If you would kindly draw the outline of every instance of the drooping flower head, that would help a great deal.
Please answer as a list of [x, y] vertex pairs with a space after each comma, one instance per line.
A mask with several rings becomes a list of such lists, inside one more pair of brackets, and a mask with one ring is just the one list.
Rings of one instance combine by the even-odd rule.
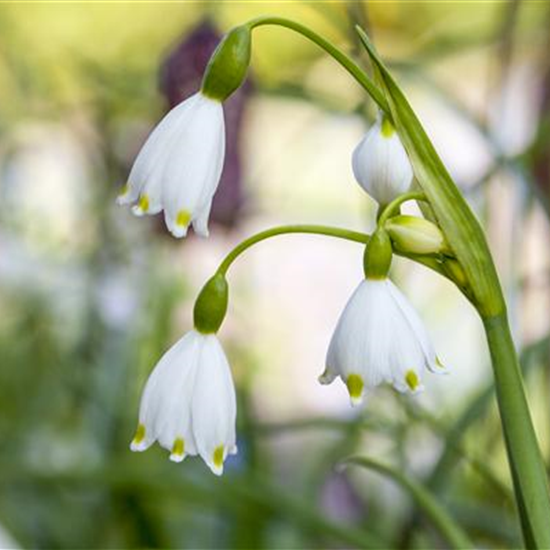
[[364, 190], [381, 205], [386, 205], [398, 196], [408, 191], [412, 183], [413, 173], [409, 159], [393, 126], [387, 118], [380, 113], [375, 123], [367, 132], [355, 149], [352, 156], [352, 166], [355, 178]]
[[412, 306], [405, 297], [387, 276], [391, 260], [391, 245], [386, 231], [378, 229], [368, 244], [365, 256], [365, 278], [352, 295], [339, 319], [328, 349], [325, 372], [320, 376], [320, 383], [330, 384], [338, 375], [346, 385], [353, 405], [360, 405], [367, 389], [386, 383], [391, 384], [399, 392], [417, 393], [423, 389], [422, 382], [426, 369], [435, 372], [446, 372], [436, 356], [424, 325]]
[[221, 476], [225, 457], [237, 452], [235, 431], [236, 403], [234, 386], [229, 366], [224, 352], [215, 334], [202, 334], [194, 330], [189, 332], [167, 351], [155, 367], [146, 384], [141, 399], [138, 428], [131, 445], [132, 451], [144, 451], [156, 441], [164, 448], [170, 451], [170, 460], [180, 462], [188, 455], [200, 455], [214, 473]]
[[[241, 138], [246, 108], [248, 104], [252, 87], [251, 80], [248, 78], [224, 103], [226, 144], [224, 165], [219, 185], [213, 199], [209, 218], [219, 226], [232, 227], [238, 223], [245, 203], [245, 196], [242, 179]], [[159, 87], [167, 102], [169, 108], [173, 108], [199, 88], [206, 67], [210, 58], [221, 38], [221, 34], [211, 20], [207, 18], [195, 26], [191, 32], [187, 32], [168, 54], [164, 60], [160, 70]]]
[[198, 92], [170, 111], [161, 121], [149, 137], [138, 155], [129, 176], [127, 185], [117, 200], [120, 205], [135, 203], [132, 211], [137, 215], [156, 214], [163, 210], [167, 227], [175, 237], [186, 236], [189, 224], [192, 223], [196, 233], [202, 236], [208, 236], [208, 220], [212, 199], [217, 188], [222, 170], [225, 150], [225, 133], [222, 103]]
[[167, 227], [175, 237], [184, 237], [187, 233], [188, 227], [191, 223], [196, 233], [202, 236], [208, 236], [208, 220], [213, 198], [219, 183], [225, 155], [225, 127], [222, 103], [239, 87], [245, 78], [250, 56], [250, 30], [245, 27], [238, 27], [227, 34], [212, 56], [205, 73], [200, 91], [190, 97], [169, 111], [150, 135], [137, 157], [126, 184], [117, 200], [119, 204], [134, 204], [133, 211], [135, 215], [156, 214], [163, 210]]
[[186, 334], [166, 352], [155, 367], [146, 383], [141, 399], [138, 428], [130, 446], [133, 451], [144, 451], [156, 441], [171, 453], [170, 459], [179, 463], [188, 455], [200, 455], [214, 473], [221, 476], [226, 456], [237, 453], [235, 424], [236, 416], [236, 396], [230, 368], [222, 347], [216, 335], [226, 313], [228, 293], [227, 282], [223, 275], [217, 274], [205, 284], [195, 303], [194, 318], [195, 329]]
[[352, 404], [356, 405], [361, 403], [366, 389], [375, 387], [383, 383], [391, 384], [397, 391], [416, 393], [423, 389], [422, 382], [426, 368], [434, 372], [440, 372], [444, 370], [436, 357], [434, 350], [422, 322], [411, 305], [395, 285], [388, 279], [365, 279], [360, 284], [348, 302], [340, 318], [331, 340], [326, 359], [326, 369], [320, 379], [322, 383], [330, 383], [339, 375], [348, 388]]

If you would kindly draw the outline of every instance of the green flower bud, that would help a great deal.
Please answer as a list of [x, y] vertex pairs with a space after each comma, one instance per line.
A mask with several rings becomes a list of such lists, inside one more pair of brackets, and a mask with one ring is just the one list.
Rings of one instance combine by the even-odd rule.
[[205, 283], [195, 302], [194, 309], [194, 324], [197, 331], [204, 334], [215, 333], [218, 331], [226, 315], [228, 303], [228, 285], [224, 275], [217, 273]]
[[212, 55], [205, 71], [201, 88], [201, 92], [207, 97], [220, 101], [227, 99], [244, 81], [250, 61], [251, 43], [251, 30], [246, 26], [240, 26], [233, 29], [223, 38]]
[[403, 252], [417, 254], [433, 254], [446, 253], [450, 252], [449, 248], [444, 235], [437, 225], [423, 218], [406, 215], [399, 215], [389, 219], [384, 226], [390, 237], [396, 250]]
[[364, 260], [364, 271], [366, 279], [382, 279], [386, 278], [392, 261], [392, 247], [390, 239], [387, 232], [382, 228], [378, 228], [374, 233], [367, 244], [365, 249]]

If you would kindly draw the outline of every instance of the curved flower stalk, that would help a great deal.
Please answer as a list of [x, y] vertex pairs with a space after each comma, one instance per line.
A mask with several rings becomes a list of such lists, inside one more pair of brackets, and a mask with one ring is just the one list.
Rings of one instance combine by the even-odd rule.
[[356, 179], [364, 190], [381, 205], [388, 204], [402, 194], [409, 190], [413, 179], [413, 174], [411, 164], [398, 136], [390, 120], [380, 112], [377, 119], [354, 150], [352, 157], [352, 167]]
[[[259, 233], [247, 239], [235, 247], [223, 260], [215, 274], [204, 286], [195, 302], [194, 315], [195, 328], [179, 340], [161, 359], [155, 367], [146, 384], [141, 399], [138, 428], [130, 446], [133, 451], [144, 451], [156, 441], [170, 452], [170, 459], [178, 463], [189, 455], [200, 455], [215, 474], [223, 473], [223, 460], [237, 451], [235, 443], [235, 426], [236, 408], [233, 383], [226, 357], [216, 335], [227, 312], [228, 290], [226, 275], [231, 265], [242, 253], [255, 244], [279, 235], [300, 233], [328, 236], [351, 241], [364, 245], [369, 242], [369, 235], [345, 229], [315, 225], [292, 225], [272, 228]], [[439, 268], [427, 257], [416, 257], [425, 265], [439, 272]], [[430, 353], [430, 369], [434, 363]], [[409, 383], [413, 382], [409, 374]]]

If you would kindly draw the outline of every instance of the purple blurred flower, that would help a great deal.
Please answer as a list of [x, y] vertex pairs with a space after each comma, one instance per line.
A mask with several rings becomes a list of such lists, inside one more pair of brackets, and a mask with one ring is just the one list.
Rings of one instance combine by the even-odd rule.
[[[163, 62], [160, 72], [160, 89], [167, 100], [169, 110], [200, 88], [203, 74], [211, 55], [222, 37], [209, 20], [199, 24], [176, 45]], [[242, 169], [239, 152], [239, 141], [245, 106], [252, 87], [247, 80], [233, 95], [224, 102], [224, 107], [226, 126], [226, 153], [224, 167], [220, 183], [212, 205], [211, 218], [214, 222], [229, 228], [234, 226], [243, 210], [244, 198], [242, 182]]]
[[323, 509], [328, 516], [336, 521], [344, 523], [352, 523], [358, 521], [362, 518], [364, 513], [363, 504], [347, 477], [340, 473], [331, 473], [323, 485], [321, 495], [321, 504]]

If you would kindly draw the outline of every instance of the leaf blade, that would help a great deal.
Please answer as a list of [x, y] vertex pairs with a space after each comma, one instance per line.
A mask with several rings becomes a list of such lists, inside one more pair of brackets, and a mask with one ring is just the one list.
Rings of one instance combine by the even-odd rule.
[[396, 469], [369, 457], [359, 456], [355, 456], [345, 460], [342, 464], [354, 464], [369, 469], [373, 470], [385, 476], [390, 478], [408, 492], [436, 528], [447, 541], [451, 547], [457, 550], [462, 550], [466, 548], [473, 548], [474, 546], [466, 534], [442, 506], [429, 490], [425, 488], [422, 484], [400, 472]]

